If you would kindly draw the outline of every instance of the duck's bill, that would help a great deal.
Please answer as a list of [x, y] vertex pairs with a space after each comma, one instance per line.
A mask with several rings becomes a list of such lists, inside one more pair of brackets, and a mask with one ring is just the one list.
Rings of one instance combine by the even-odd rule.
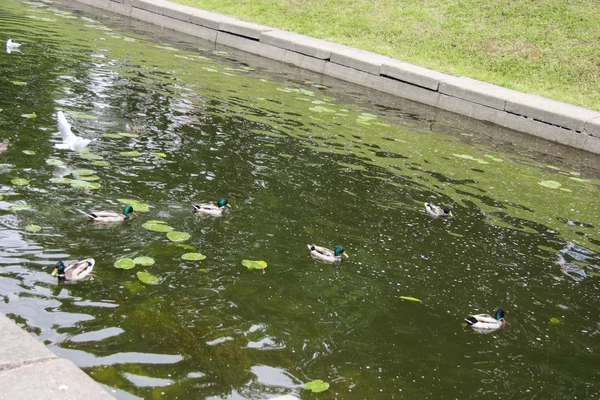
[[454, 216], [452, 212], [450, 211], [448, 214], [449, 217], [453, 217]]
[[345, 251], [341, 254], [347, 258], [350, 256], [348, 255]]
[[57, 268], [56, 268], [52, 271], [51, 275], [54, 276], [56, 276], [58, 273], [59, 272]]
[[226, 204], [227, 207], [232, 208], [231, 204], [227, 203], [229, 204]]

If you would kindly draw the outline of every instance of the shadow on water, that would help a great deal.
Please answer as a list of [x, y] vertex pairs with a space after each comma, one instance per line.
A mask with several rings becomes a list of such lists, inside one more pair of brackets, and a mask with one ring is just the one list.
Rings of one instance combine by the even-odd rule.
[[[289, 392], [308, 399], [303, 383], [320, 378], [331, 385], [321, 398], [478, 398], [482, 396], [563, 398], [594, 397], [598, 391], [597, 355], [598, 309], [600, 173], [596, 156], [233, 51], [125, 19], [43, 3], [8, 1], [1, 5], [0, 32], [24, 43], [20, 53], [0, 53], [0, 139], [8, 138], [10, 146], [0, 157], [0, 310], [111, 389], [118, 398], [262, 398]], [[53, 263], [95, 257], [97, 278], [73, 284], [58, 284], [50, 274]], [[488, 335], [479, 335], [459, 325], [469, 313], [492, 313], [498, 306], [506, 310], [507, 327]], [[76, 134], [94, 140], [84, 152], [57, 150], [53, 145], [60, 142], [54, 118], [57, 109], [65, 112]], [[121, 211], [125, 204], [133, 204], [138, 216], [110, 227], [91, 224], [75, 209]], [[305, 244], [343, 245], [351, 256], [340, 265], [312, 261]], [[223, 196], [231, 202], [232, 212], [216, 219], [193, 216], [191, 204], [216, 201]], [[452, 206], [453, 219], [434, 218], [425, 213], [424, 202]], [[113, 267], [117, 260], [150, 256], [155, 264], [123, 269]], [[241, 260], [266, 260], [265, 274], [245, 269]], [[157, 226], [191, 235], [186, 241], [173, 242]], [[137, 272], [147, 272], [159, 278], [155, 286], [140, 282]], [[203, 253], [207, 259], [195, 261], [181, 257], [190, 252]], [[399, 296], [416, 297], [419, 303], [402, 300]]]

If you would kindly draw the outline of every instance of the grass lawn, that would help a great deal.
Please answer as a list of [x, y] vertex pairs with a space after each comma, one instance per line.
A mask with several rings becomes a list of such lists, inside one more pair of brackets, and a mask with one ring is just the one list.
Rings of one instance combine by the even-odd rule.
[[245, 20], [332, 41], [386, 55], [414, 64], [456, 75], [462, 75], [517, 90], [536, 94], [600, 111], [600, 1], [595, 0], [319, 0], [174, 0], [175, 2], [229, 15]]

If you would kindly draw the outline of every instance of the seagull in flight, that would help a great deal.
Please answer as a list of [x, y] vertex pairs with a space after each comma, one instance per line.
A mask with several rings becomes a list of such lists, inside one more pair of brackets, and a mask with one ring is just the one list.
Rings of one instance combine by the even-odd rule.
[[62, 137], [63, 143], [55, 144], [55, 148], [62, 149], [79, 150], [85, 148], [91, 141], [91, 139], [85, 139], [76, 135], [72, 133], [70, 124], [68, 122], [62, 111], [57, 111], [57, 125]]

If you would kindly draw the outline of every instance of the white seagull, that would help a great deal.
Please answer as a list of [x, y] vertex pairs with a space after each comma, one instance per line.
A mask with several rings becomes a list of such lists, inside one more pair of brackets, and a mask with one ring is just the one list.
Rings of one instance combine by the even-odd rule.
[[71, 132], [71, 127], [67, 120], [62, 111], [57, 111], [57, 125], [62, 137], [63, 143], [55, 144], [55, 148], [62, 149], [79, 150], [85, 148], [91, 141], [91, 139], [86, 139], [77, 136]]
[[12, 51], [20, 51], [19, 47], [23, 44], [19, 43], [13, 42], [11, 38], [8, 38], [7, 42], [6, 43], [6, 50], [9, 55]]

